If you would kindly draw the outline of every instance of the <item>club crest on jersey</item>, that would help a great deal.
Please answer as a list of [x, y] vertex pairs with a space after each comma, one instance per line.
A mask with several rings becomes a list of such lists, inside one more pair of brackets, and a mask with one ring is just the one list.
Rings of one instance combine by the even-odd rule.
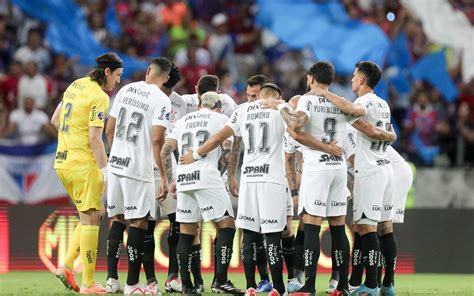
[[120, 168], [120, 169], [124, 168], [128, 168], [129, 164], [130, 164], [131, 158], [129, 157], [124, 158], [122, 157], [112, 156], [109, 161], [110, 165], [115, 168]]
[[179, 174], [177, 180], [178, 183], [194, 181], [199, 181], [200, 179], [200, 170], [196, 171], [192, 172], [194, 173]]
[[262, 164], [264, 165], [256, 166], [249, 166], [245, 167], [243, 174], [247, 174], [245, 175], [252, 174], [268, 174], [269, 172], [269, 164]]

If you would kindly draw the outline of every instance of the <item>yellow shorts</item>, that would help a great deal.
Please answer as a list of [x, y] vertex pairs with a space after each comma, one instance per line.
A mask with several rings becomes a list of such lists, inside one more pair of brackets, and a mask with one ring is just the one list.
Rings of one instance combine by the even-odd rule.
[[78, 211], [83, 212], [92, 209], [100, 210], [102, 206], [101, 198], [104, 188], [104, 184], [102, 175], [99, 169], [93, 170], [95, 169], [80, 171], [56, 169], [57, 173], [68, 194], [76, 206]]

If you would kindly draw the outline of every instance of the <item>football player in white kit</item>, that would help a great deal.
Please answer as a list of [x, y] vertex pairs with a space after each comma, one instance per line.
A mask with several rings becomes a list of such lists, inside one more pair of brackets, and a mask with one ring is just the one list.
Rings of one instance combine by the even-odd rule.
[[[197, 111], [199, 106], [199, 97], [206, 92], [211, 91], [218, 92], [219, 86], [219, 78], [214, 75], [204, 75], [199, 78], [197, 85], [195, 86], [196, 94], [189, 94], [181, 95], [186, 102], [187, 106], [187, 114], [191, 112]], [[230, 117], [237, 107], [237, 105], [234, 100], [229, 95], [224, 93], [220, 93], [219, 95], [221, 102], [221, 107], [220, 112], [228, 117]]]
[[[189, 164], [178, 163], [177, 176], [171, 187], [171, 191], [177, 191], [177, 204], [176, 221], [180, 223], [180, 234], [177, 251], [182, 283], [183, 294], [199, 294], [192, 282], [190, 276], [191, 248], [200, 221], [214, 221], [219, 229], [219, 233], [216, 245], [217, 268], [216, 281], [212, 287], [213, 292], [233, 294], [243, 294], [243, 291], [235, 287], [227, 277], [227, 272], [232, 254], [233, 241], [235, 230], [234, 216], [230, 197], [221, 178], [218, 166], [220, 151], [215, 150], [203, 157], [201, 161]], [[168, 179], [174, 179], [171, 162], [171, 154], [174, 150], [178, 149], [180, 155], [184, 155], [190, 148], [196, 150], [214, 134], [218, 132], [228, 119], [225, 115], [218, 113], [220, 108], [220, 100], [218, 94], [214, 92], [207, 92], [200, 97], [200, 109], [187, 115], [176, 122], [174, 129], [167, 137], [161, 154]], [[172, 188], [175, 182], [177, 188]]]
[[[337, 289], [343, 294], [348, 294], [349, 248], [349, 243], [345, 230], [345, 217], [347, 210], [346, 194], [347, 170], [346, 162], [344, 156], [333, 156], [321, 151], [303, 147], [304, 162], [299, 197], [298, 213], [303, 218], [305, 238], [304, 245], [305, 271], [305, 284], [298, 292], [315, 295], [315, 283], [320, 252], [320, 230], [323, 219], [327, 218], [330, 226], [331, 238], [334, 242], [335, 250], [338, 260], [340, 278]], [[286, 104], [280, 104], [276, 106], [276, 102], [268, 102], [270, 107], [277, 107], [289, 128], [296, 130], [303, 129], [317, 139], [328, 144], [332, 142], [342, 143], [345, 136], [347, 122], [351, 119], [347, 115], [322, 96], [304, 95], [299, 99], [295, 113], [291, 112]], [[335, 76], [335, 70], [332, 64], [325, 61], [319, 61], [311, 66], [307, 74], [307, 88], [312, 90], [318, 88], [328, 89]]]
[[[204, 145], [180, 158], [182, 163], [191, 163], [198, 160], [221, 144], [224, 140], [233, 135], [242, 136], [245, 151], [240, 184], [237, 226], [243, 229], [243, 249], [247, 246], [252, 247], [261, 231], [265, 236], [267, 260], [270, 266], [274, 288], [268, 295], [281, 295], [285, 293], [285, 287], [282, 274], [283, 264], [281, 245], [281, 234], [286, 225], [286, 189], [284, 185], [284, 166], [282, 161], [283, 137], [286, 127], [278, 112], [270, 109], [264, 110], [260, 107], [261, 103], [270, 98], [278, 98], [282, 95], [279, 87], [273, 84], [267, 83], [260, 88], [259, 100], [248, 104], [245, 108], [236, 110], [224, 128], [208, 140]], [[254, 287], [247, 289], [246, 295], [257, 295]]]
[[[364, 265], [366, 272], [365, 283], [351, 294], [356, 295], [364, 294], [377, 295], [377, 267], [380, 247], [377, 235], [377, 223], [393, 219], [393, 171], [387, 160], [386, 149], [390, 142], [396, 140], [396, 135], [391, 132], [383, 134], [382, 138], [375, 140], [358, 131], [356, 139], [354, 194], [354, 218], [355, 244], [360, 241], [362, 256], [366, 258]], [[387, 131], [391, 130], [390, 117], [390, 110], [387, 103], [372, 92], [381, 77], [381, 70], [377, 65], [371, 62], [359, 62], [356, 67], [352, 81], [352, 89], [359, 96], [354, 103], [320, 88], [311, 90], [316, 94], [323, 96], [344, 112], [354, 117], [353, 125], [356, 129], [360, 117], [367, 124], [380, 127]], [[355, 279], [351, 276], [350, 286], [361, 284], [354, 282], [362, 279]]]
[[[154, 58], [148, 68], [145, 81], [131, 83], [121, 88], [114, 101], [105, 133], [111, 146], [110, 156], [108, 161], [107, 212], [113, 221], [108, 238], [108, 246], [119, 250], [111, 255], [109, 250], [108, 259], [115, 259], [107, 264], [116, 270], [109, 270], [107, 285], [107, 290], [117, 288], [118, 278], [116, 272], [123, 232], [125, 225], [125, 220], [129, 221], [129, 227], [127, 245], [128, 269], [127, 282], [124, 288], [124, 294], [133, 294], [158, 293], [158, 285], [147, 287], [139, 282], [145, 238], [149, 216], [155, 218], [155, 197], [164, 198], [169, 190], [159, 154], [164, 140], [165, 131], [169, 126], [169, 119], [171, 108], [170, 100], [159, 88], [164, 82], [168, 80], [171, 64], [166, 58]], [[157, 163], [164, 180], [161, 185], [159, 195], [156, 194], [153, 176], [153, 159]]]
[[[157, 212], [157, 219], [160, 217], [168, 217], [170, 223], [167, 237], [168, 247], [168, 276], [165, 282], [165, 291], [170, 292], [181, 292], [181, 281], [179, 278], [179, 271], [176, 253], [176, 249], [179, 237], [179, 224], [176, 220], [176, 200], [168, 195], [166, 199], [158, 201], [159, 215]], [[173, 64], [170, 71], [168, 81], [161, 86], [161, 90], [168, 96], [171, 102], [170, 127], [167, 131], [168, 134], [174, 126], [175, 122], [186, 114], [187, 108], [186, 103], [182, 97], [174, 91], [174, 87], [180, 80], [180, 72], [178, 67]], [[155, 251], [155, 241], [154, 232], [156, 223], [154, 219], [150, 219], [148, 225], [144, 248], [143, 265], [147, 280], [147, 283], [151, 285], [156, 283], [155, 266], [155, 261], [154, 257]], [[161, 176], [155, 162], [154, 167], [155, 186], [160, 187]], [[176, 172], [176, 159], [172, 157], [173, 165], [173, 171]]]
[[[247, 289], [251, 287], [256, 287], [257, 292], [270, 292], [273, 288], [269, 279], [265, 250], [263, 237], [260, 233], [253, 249], [247, 248], [244, 250], [247, 252], [253, 251], [253, 253], [246, 254], [242, 253], [242, 260], [247, 282]], [[242, 138], [238, 136], [234, 136], [232, 148], [227, 172], [228, 176], [228, 180], [229, 190], [233, 196], [238, 197], [238, 184], [236, 175], [240, 162]], [[246, 91], [246, 95], [248, 101], [238, 106], [238, 108], [245, 108], [248, 104], [257, 100], [261, 86], [268, 82], [268, 78], [263, 75], [259, 74], [251, 77], [247, 80]], [[261, 281], [255, 286], [255, 267], [257, 267]]]

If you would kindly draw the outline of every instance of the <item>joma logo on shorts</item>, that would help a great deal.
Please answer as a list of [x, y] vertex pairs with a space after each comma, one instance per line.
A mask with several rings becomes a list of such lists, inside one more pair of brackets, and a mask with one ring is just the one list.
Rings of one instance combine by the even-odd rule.
[[372, 206], [372, 210], [377, 211], [381, 211], [382, 209], [380, 206], [374, 205]]
[[275, 219], [261, 219], [260, 222], [260, 224], [276, 224], [279, 222]]
[[191, 214], [191, 212], [192, 211], [188, 210], [177, 208], [177, 212], [183, 214]]
[[343, 158], [339, 156], [335, 156], [324, 154], [322, 154], [320, 159], [319, 162], [342, 162], [343, 160]]
[[215, 209], [211, 206], [208, 206], [200, 209], [202, 210], [200, 211], [204, 212], [209, 211]]
[[112, 156], [110, 160], [109, 161], [111, 165], [115, 165], [124, 167], [128, 167], [130, 163], [131, 159], [130, 157], [123, 158], [123, 157]]
[[73, 199], [74, 203], [79, 204], [81, 204], [83, 202], [80, 200]]
[[199, 170], [192, 173], [182, 174], [180, 174], [178, 175], [177, 182], [180, 183], [186, 181], [199, 181], [200, 179], [200, 172]]
[[115, 209], [115, 205], [109, 205], [106, 207], [110, 210], [111, 210]]
[[125, 209], [123, 210], [128, 211], [137, 210], [137, 207], [135, 206], [128, 206], [123, 208]]
[[342, 202], [332, 201], [331, 204], [331, 206], [338, 207], [342, 206], [346, 206], [346, 202]]
[[400, 214], [403, 215], [405, 211], [401, 209], [397, 209], [396, 212], [396, 214]]
[[320, 200], [316, 200], [314, 203], [314, 205], [319, 206], [326, 206], [326, 203]]
[[66, 160], [67, 158], [68, 150], [63, 150], [65, 151], [58, 151], [55, 158], [58, 160]]
[[245, 167], [244, 174], [261, 173], [269, 174], [269, 164], [263, 164], [265, 165], [255, 166], [249, 166]]
[[393, 206], [391, 205], [385, 205], [384, 208], [385, 211], [389, 211], [392, 210]]
[[242, 220], [247, 221], [255, 222], [255, 218], [240, 214], [238, 217], [238, 220]]

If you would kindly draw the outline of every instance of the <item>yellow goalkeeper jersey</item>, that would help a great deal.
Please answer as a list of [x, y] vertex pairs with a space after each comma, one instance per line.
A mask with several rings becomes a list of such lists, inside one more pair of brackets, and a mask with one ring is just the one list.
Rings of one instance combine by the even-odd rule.
[[63, 97], [59, 120], [58, 140], [58, 144], [54, 167], [55, 169], [70, 170], [79, 170], [98, 169], [98, 166], [93, 156], [89, 142], [89, 127], [104, 127], [105, 119], [109, 104], [109, 96], [104, 92], [99, 84], [87, 77], [75, 80], [66, 90]]

